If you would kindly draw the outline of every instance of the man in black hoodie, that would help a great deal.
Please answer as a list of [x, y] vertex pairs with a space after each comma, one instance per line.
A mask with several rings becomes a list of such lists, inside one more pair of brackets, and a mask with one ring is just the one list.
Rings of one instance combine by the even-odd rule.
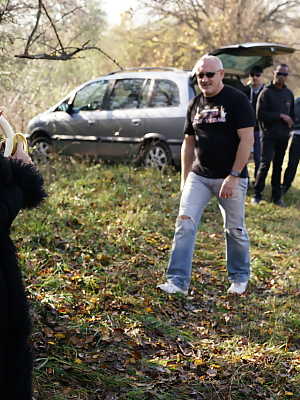
[[271, 182], [272, 188], [272, 199], [273, 203], [279, 206], [285, 206], [282, 200], [281, 185], [281, 175], [282, 165], [289, 138], [289, 134], [294, 122], [294, 94], [287, 88], [286, 83], [289, 71], [288, 65], [284, 64], [280, 64], [275, 68], [273, 81], [265, 87], [259, 96], [257, 104], [257, 117], [262, 134], [261, 142], [262, 146], [261, 161], [257, 175], [255, 185], [255, 195], [252, 200], [252, 203], [257, 204], [261, 201], [266, 179], [271, 161], [273, 165]]

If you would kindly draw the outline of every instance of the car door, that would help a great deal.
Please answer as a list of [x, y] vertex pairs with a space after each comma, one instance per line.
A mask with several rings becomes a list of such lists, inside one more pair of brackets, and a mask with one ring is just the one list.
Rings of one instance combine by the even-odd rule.
[[[146, 126], [147, 132], [155, 132], [163, 136], [166, 140], [170, 139], [174, 140], [179, 139], [182, 141], [182, 134], [184, 122], [184, 119], [186, 112], [185, 108], [182, 112], [180, 100], [180, 92], [178, 84], [174, 81], [170, 79], [163, 79], [157, 78], [152, 81], [150, 89], [150, 94], [148, 104]], [[186, 106], [187, 108], [187, 101]]]
[[101, 139], [102, 143], [106, 143], [106, 148], [107, 154], [105, 154], [106, 158], [110, 157], [123, 159], [135, 154], [141, 142], [145, 132], [144, 125], [144, 100], [147, 95], [148, 86], [146, 78], [132, 78], [116, 79], [109, 95], [108, 95], [104, 106], [109, 114], [111, 119], [110, 129], [106, 133], [101, 135]]
[[62, 110], [58, 112], [55, 119], [56, 129], [55, 139], [59, 139], [61, 149], [66, 153], [84, 153], [101, 155], [103, 151], [101, 140], [101, 136], [107, 134], [110, 130], [110, 124], [111, 118], [110, 113], [102, 108], [104, 100], [110, 84], [110, 80], [103, 79], [90, 82], [74, 93], [73, 98], [69, 98], [69, 103], [67, 108], [62, 105], [57, 108]]

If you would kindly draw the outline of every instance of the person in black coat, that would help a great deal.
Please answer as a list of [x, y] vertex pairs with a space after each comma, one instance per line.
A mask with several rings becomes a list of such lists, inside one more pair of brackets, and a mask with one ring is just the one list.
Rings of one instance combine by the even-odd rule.
[[[249, 82], [245, 88], [245, 92], [253, 108], [254, 112], [256, 112], [257, 99], [260, 93], [264, 88], [263, 77], [262, 78], [263, 69], [259, 66], [255, 65], [251, 70], [249, 74]], [[258, 121], [256, 123], [254, 130], [254, 137], [253, 158], [255, 167], [254, 174], [254, 183], [256, 178], [259, 167], [261, 155], [260, 132]]]
[[257, 103], [257, 116], [262, 136], [261, 142], [262, 146], [261, 153], [261, 160], [258, 171], [254, 188], [255, 194], [252, 200], [252, 204], [259, 204], [262, 199], [262, 193], [265, 186], [265, 181], [270, 167], [271, 161], [273, 166], [271, 182], [272, 190], [272, 201], [275, 205], [284, 206], [282, 198], [281, 179], [282, 166], [292, 127], [294, 123], [294, 96], [292, 92], [286, 85], [289, 72], [289, 67], [285, 64], [279, 64], [273, 72], [274, 76], [272, 82], [263, 89], [258, 98]]
[[10, 229], [12, 223], [21, 209], [29, 209], [37, 206], [46, 196], [43, 186], [43, 180], [41, 176], [32, 164], [30, 157], [22, 150], [22, 146], [18, 145], [17, 151], [13, 157], [5, 158], [0, 153], [0, 252], [1, 256], [0, 267], [0, 316], [1, 320], [0, 339], [0, 398], [10, 400], [32, 400], [32, 356], [29, 342], [31, 327], [30, 316], [20, 269], [17, 260], [16, 249], [10, 237]]

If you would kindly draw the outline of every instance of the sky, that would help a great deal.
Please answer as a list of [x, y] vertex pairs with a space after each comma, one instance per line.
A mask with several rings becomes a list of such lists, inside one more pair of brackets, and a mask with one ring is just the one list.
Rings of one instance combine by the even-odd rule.
[[138, 0], [103, 0], [103, 3], [102, 1], [104, 11], [107, 13], [107, 21], [109, 25], [115, 25], [119, 23], [120, 21], [120, 14], [132, 7], [134, 7], [138, 5]]

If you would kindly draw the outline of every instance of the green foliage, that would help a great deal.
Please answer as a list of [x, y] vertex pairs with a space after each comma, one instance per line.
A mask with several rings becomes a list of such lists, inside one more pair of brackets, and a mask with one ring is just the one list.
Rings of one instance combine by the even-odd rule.
[[[266, 202], [256, 207], [250, 204], [251, 190], [247, 199], [247, 223], [252, 243], [253, 278], [247, 294], [238, 298], [226, 294], [228, 285], [225, 268], [222, 222], [215, 201], [206, 209], [196, 245], [191, 290], [189, 297], [166, 295], [155, 288], [162, 281], [169, 254], [179, 199], [179, 175], [170, 169], [164, 174], [154, 170], [138, 170], [126, 165], [93, 164], [68, 158], [62, 158], [40, 168], [46, 180], [49, 198], [41, 208], [22, 214], [15, 223], [12, 234], [17, 246], [32, 310], [34, 329], [32, 339], [35, 352], [35, 397], [43, 400], [50, 399], [139, 399], [202, 399], [229, 398], [239, 400], [246, 399], [298, 399], [300, 383], [299, 293], [300, 183], [299, 177], [286, 197], [287, 207], [283, 209]], [[266, 197], [270, 193], [267, 184]]]

